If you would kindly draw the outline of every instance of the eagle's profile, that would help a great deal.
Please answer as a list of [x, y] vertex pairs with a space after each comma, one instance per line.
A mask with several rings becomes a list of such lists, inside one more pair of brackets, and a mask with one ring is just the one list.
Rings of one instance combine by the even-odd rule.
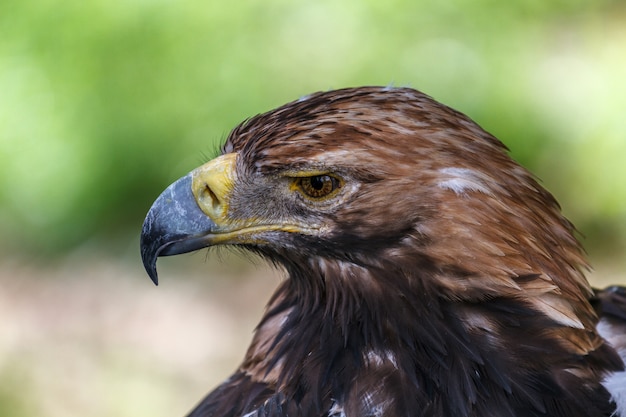
[[618, 287], [593, 292], [583, 274], [587, 264], [571, 224], [562, 215], [556, 201], [528, 172], [510, 158], [504, 145], [467, 117], [412, 89], [367, 87], [316, 93], [245, 121], [231, 132], [219, 156], [171, 185], [155, 202], [144, 223], [141, 242], [144, 265], [156, 283], [156, 256], [179, 254], [213, 245], [241, 245], [285, 269], [287, 277], [272, 297], [241, 365], [232, 376], [200, 402], [190, 416], [291, 416], [332, 417], [379, 416], [489, 417], [534, 416], [567, 417], [626, 416], [626, 289]]

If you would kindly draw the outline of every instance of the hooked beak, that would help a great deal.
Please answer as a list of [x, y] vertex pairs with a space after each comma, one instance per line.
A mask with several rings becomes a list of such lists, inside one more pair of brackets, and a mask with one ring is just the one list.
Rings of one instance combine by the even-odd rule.
[[190, 173], [172, 184], [156, 199], [149, 211], [143, 224], [140, 243], [142, 260], [146, 271], [154, 283], [158, 286], [158, 278], [156, 263], [158, 256], [167, 256], [185, 253], [206, 247], [210, 244], [207, 237], [215, 227], [215, 223], [200, 209], [192, 193], [192, 174]]

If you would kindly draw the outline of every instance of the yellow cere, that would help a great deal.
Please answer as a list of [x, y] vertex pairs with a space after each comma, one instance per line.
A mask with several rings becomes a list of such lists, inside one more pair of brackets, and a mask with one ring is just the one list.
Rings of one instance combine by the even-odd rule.
[[228, 208], [228, 199], [236, 180], [236, 153], [229, 153], [218, 157], [212, 160], [192, 171], [192, 192], [202, 211], [218, 224], [222, 223], [225, 219]]

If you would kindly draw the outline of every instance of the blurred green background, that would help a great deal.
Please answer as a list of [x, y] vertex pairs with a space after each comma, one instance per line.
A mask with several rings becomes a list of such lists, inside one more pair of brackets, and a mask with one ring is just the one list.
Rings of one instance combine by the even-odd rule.
[[278, 278], [262, 266], [245, 267], [227, 255], [221, 264], [203, 255], [162, 262], [172, 280], [156, 291], [143, 275], [138, 254], [138, 236], [144, 215], [154, 199], [167, 185], [205, 160], [239, 121], [314, 91], [361, 85], [412, 86], [465, 113], [508, 145], [516, 159], [537, 174], [561, 203], [567, 216], [577, 225], [597, 272], [591, 280], [626, 280], [626, 222], [626, 2], [615, 0], [524, 0], [511, 3], [493, 0], [288, 1], [284, 0], [213, 2], [189, 0], [93, 0], [89, 1], [3, 0], [0, 4], [0, 249], [3, 255], [0, 271], [0, 415], [100, 416], [181, 415], [236, 364], [265, 299]]

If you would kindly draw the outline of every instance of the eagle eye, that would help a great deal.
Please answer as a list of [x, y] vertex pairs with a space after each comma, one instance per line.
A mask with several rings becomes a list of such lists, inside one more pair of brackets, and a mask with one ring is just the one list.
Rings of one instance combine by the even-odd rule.
[[321, 199], [329, 196], [332, 194], [342, 186], [342, 182], [336, 177], [326, 174], [317, 175], [306, 177], [301, 177], [297, 178], [295, 184], [298, 189], [306, 196], [313, 199]]

